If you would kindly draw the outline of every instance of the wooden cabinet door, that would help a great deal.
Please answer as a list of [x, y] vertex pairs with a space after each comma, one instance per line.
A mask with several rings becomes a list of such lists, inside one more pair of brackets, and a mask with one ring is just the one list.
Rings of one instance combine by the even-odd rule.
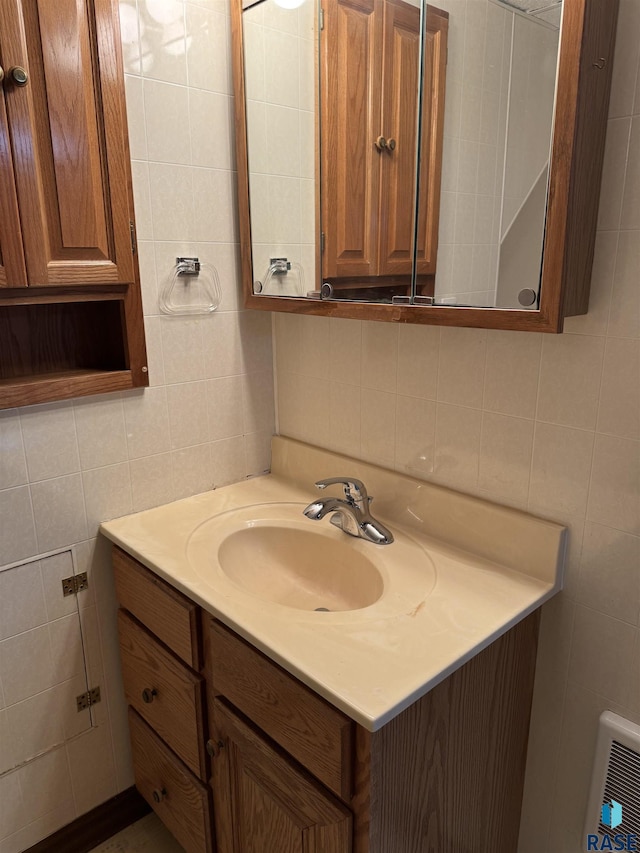
[[281, 751], [274, 748], [218, 700], [214, 700], [211, 714], [213, 737], [220, 749], [213, 761], [213, 789], [218, 853], [264, 853], [268, 850], [289, 853], [351, 853], [352, 846], [351, 813], [318, 783], [289, 760]]
[[[16, 287], [25, 286], [27, 282], [24, 260], [20, 219], [14, 179], [13, 162], [7, 119], [6, 106], [4, 97], [0, 92], [0, 287]], [[4, 51], [0, 43], [0, 62], [3, 62]]]
[[375, 146], [375, 140], [381, 135], [382, 25], [384, 0], [324, 0], [324, 27], [321, 33], [321, 119], [322, 123], [321, 160], [322, 177], [321, 198], [324, 250], [322, 254], [322, 273], [324, 278], [377, 275], [377, 250], [380, 153]]
[[131, 212], [128, 152], [119, 34], [117, 0], [3, 0], [0, 9], [4, 71], [17, 66], [26, 69], [29, 82], [19, 87], [9, 75], [4, 84], [29, 285], [47, 285], [134, 282], [134, 270], [130, 231]]

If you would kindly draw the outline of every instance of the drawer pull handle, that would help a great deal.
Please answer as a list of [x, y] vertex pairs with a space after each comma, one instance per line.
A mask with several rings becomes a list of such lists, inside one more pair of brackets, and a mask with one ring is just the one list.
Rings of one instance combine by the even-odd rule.
[[165, 788], [160, 789], [153, 789], [152, 796], [155, 803], [160, 803], [164, 798], [168, 794]]
[[208, 754], [211, 758], [217, 757], [225, 744], [221, 741], [214, 741], [210, 739], [206, 744], [206, 750]]
[[155, 696], [157, 696], [157, 690], [154, 688], [145, 688], [142, 692], [142, 698], [145, 703], [149, 704], [153, 702]]

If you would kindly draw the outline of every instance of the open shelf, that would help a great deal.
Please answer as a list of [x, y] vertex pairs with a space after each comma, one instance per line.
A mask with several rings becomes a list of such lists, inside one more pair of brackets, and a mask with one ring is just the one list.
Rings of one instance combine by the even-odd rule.
[[0, 409], [132, 388], [140, 384], [131, 368], [125, 329], [125, 309], [123, 295], [96, 299], [94, 294], [87, 294], [90, 298], [80, 301], [20, 303], [0, 300]]

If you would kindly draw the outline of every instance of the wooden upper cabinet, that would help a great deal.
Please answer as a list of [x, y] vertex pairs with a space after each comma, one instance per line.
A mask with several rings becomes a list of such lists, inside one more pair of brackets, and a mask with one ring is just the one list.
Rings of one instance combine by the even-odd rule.
[[[11, 146], [27, 274], [25, 282], [18, 266], [10, 272], [3, 243], [14, 244], [5, 231], [12, 219], [9, 200], [3, 198], [1, 235], [8, 274], [4, 286], [130, 283], [135, 276], [131, 245], [128, 154], [124, 100], [122, 96], [122, 66], [114, 21], [114, 0], [4, 0], [0, 6], [0, 31], [2, 35], [2, 65], [5, 70], [4, 93], [8, 123], [2, 125], [2, 185], [10, 184], [7, 150]], [[10, 72], [15, 67], [23, 68], [29, 77], [25, 85], [17, 85]]]
[[[321, 33], [322, 107], [321, 150], [322, 174], [321, 196], [324, 249], [322, 256], [323, 278], [333, 278], [411, 275], [413, 259], [415, 179], [417, 155], [420, 52], [420, 9], [402, 0], [323, 0], [324, 27]], [[427, 6], [427, 36], [424, 60], [424, 88], [420, 158], [421, 171], [418, 246], [418, 273], [435, 274], [441, 172], [448, 13]]]

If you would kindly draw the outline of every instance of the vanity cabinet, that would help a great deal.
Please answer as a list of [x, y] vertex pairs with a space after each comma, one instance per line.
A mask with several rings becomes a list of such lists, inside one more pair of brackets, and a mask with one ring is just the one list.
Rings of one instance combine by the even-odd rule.
[[[413, 191], [416, 162], [420, 47], [420, 9], [402, 0], [325, 0], [322, 5], [324, 22], [320, 42], [323, 83], [322, 116], [322, 277], [335, 286], [347, 286], [349, 278], [361, 288], [364, 282], [388, 286], [394, 276], [410, 276], [413, 263], [414, 210], [406, 194]], [[420, 275], [434, 274], [438, 239], [448, 21], [447, 12], [427, 5], [425, 65], [425, 83], [431, 96], [425, 98], [422, 118], [420, 198], [417, 257], [417, 270]]]
[[122, 665], [130, 719], [136, 786], [188, 853], [217, 850], [221, 853], [391, 853], [513, 853], [517, 846], [537, 642], [538, 612], [529, 615], [374, 733], [364, 728], [235, 633], [116, 547], [114, 562], [120, 613]]
[[58, 0], [7, 0], [0, 5], [0, 61], [3, 69], [0, 111], [0, 407], [148, 385], [137, 258], [117, 0]]
[[132, 752], [136, 785], [141, 794], [188, 853], [209, 853], [214, 849], [211, 790], [209, 786], [210, 764], [207, 752], [207, 724], [205, 710], [205, 680], [197, 668], [201, 660], [200, 612], [197, 606], [119, 549], [113, 548], [113, 562], [117, 596], [120, 604], [118, 622], [124, 689], [128, 705]]

